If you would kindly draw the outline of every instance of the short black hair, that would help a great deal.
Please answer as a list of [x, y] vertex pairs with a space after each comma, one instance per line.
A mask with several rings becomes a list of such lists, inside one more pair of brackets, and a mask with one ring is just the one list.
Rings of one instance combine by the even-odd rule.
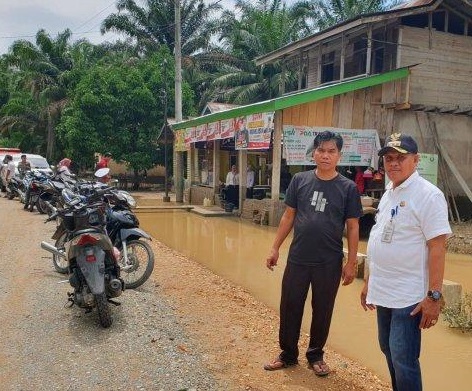
[[341, 151], [343, 146], [343, 139], [342, 137], [339, 133], [335, 133], [331, 131], [326, 130], [324, 131], [319, 133], [315, 136], [314, 143], [314, 149], [318, 148], [322, 142], [331, 141], [335, 141], [337, 147], [339, 151]]

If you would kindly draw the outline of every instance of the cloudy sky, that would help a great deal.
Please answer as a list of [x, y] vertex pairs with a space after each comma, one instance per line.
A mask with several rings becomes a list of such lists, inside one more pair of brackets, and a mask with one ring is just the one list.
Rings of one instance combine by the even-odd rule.
[[[116, 11], [115, 0], [0, 0], [0, 54], [6, 53], [9, 47], [15, 40], [23, 39], [35, 41], [35, 35], [39, 29], [43, 28], [53, 37], [67, 28], [71, 29], [74, 34], [72, 39], [80, 39], [85, 38], [94, 43], [98, 43], [108, 40], [112, 41], [117, 39], [116, 35], [109, 33], [102, 36], [99, 31], [102, 20], [108, 15]], [[222, 0], [221, 4], [227, 8], [233, 4], [234, 0]]]

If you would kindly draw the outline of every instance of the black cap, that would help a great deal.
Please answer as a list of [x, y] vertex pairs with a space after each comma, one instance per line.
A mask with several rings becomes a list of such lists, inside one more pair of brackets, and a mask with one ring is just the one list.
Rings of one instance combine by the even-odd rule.
[[381, 156], [385, 155], [388, 151], [392, 149], [400, 153], [405, 154], [410, 153], [414, 154], [418, 153], [418, 147], [416, 142], [411, 136], [400, 133], [394, 133], [389, 136], [386, 140], [384, 147], [378, 152], [378, 155]]
[[107, 152], [103, 155], [106, 157], [112, 157], [112, 154], [109, 152]]

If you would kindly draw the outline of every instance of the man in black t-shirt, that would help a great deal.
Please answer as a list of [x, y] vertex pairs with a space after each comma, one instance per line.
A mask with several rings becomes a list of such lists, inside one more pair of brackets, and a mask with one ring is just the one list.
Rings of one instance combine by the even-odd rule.
[[[294, 232], [283, 277], [280, 310], [279, 344], [282, 351], [278, 357], [264, 366], [265, 370], [279, 370], [298, 363], [298, 343], [305, 302], [310, 284], [312, 291], [312, 318], [309, 344], [306, 355], [309, 365], [318, 376], [325, 376], [331, 371], [323, 359], [324, 353], [323, 349], [327, 339], [336, 296], [341, 278], [344, 286], [350, 284], [355, 276], [359, 235], [359, 219], [362, 215], [362, 207], [359, 194], [355, 183], [337, 172], [336, 167], [340, 159], [343, 142], [341, 135], [325, 130], [315, 137], [313, 155], [316, 166], [315, 170], [295, 174], [287, 190], [285, 198], [286, 209], [279, 225], [274, 243], [266, 261], [266, 266], [272, 270], [277, 264], [280, 246], [293, 228]], [[347, 261], [343, 267], [343, 245], [342, 238], [345, 225], [347, 229], [348, 252]]]

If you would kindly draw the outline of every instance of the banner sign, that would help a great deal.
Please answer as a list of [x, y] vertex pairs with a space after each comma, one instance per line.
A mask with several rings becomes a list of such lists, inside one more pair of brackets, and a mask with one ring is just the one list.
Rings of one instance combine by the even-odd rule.
[[189, 150], [189, 148], [190, 144], [187, 144], [186, 141], [187, 129], [181, 129], [174, 132], [175, 141], [173, 142], [175, 143], [174, 147], [175, 151], [179, 152], [183, 152]]
[[288, 165], [315, 165], [312, 158], [313, 148], [313, 142], [316, 135], [321, 132], [327, 130], [340, 134], [343, 139], [342, 155], [338, 166], [370, 166], [377, 170], [378, 160], [377, 152], [380, 148], [380, 141], [376, 129], [345, 129], [325, 127], [315, 127], [283, 125], [283, 141], [284, 155]]
[[196, 128], [196, 142], [202, 141], [206, 141], [207, 139], [207, 124], [201, 124], [203, 125], [198, 125]]
[[424, 178], [433, 184], [437, 186], [438, 170], [438, 154], [432, 154], [420, 153], [420, 158], [419, 162], [417, 166], [417, 170], [420, 176]]
[[222, 139], [233, 138], [234, 136], [234, 120], [232, 119], [227, 119], [225, 120], [221, 120], [220, 123], [220, 138]]
[[190, 146], [190, 144], [195, 142], [196, 135], [195, 131], [195, 127], [190, 127], [192, 128], [186, 128], [185, 131], [185, 144], [188, 146]]
[[207, 127], [207, 139], [208, 141], [212, 140], [219, 139], [221, 138], [220, 131], [220, 123], [219, 121], [217, 122], [209, 123]]
[[270, 147], [271, 137], [274, 126], [273, 119], [274, 115], [273, 111], [268, 113], [262, 113], [250, 115], [246, 117], [240, 117], [235, 119], [235, 149], [239, 150], [242, 149], [250, 150], [263, 149], [269, 149]]

